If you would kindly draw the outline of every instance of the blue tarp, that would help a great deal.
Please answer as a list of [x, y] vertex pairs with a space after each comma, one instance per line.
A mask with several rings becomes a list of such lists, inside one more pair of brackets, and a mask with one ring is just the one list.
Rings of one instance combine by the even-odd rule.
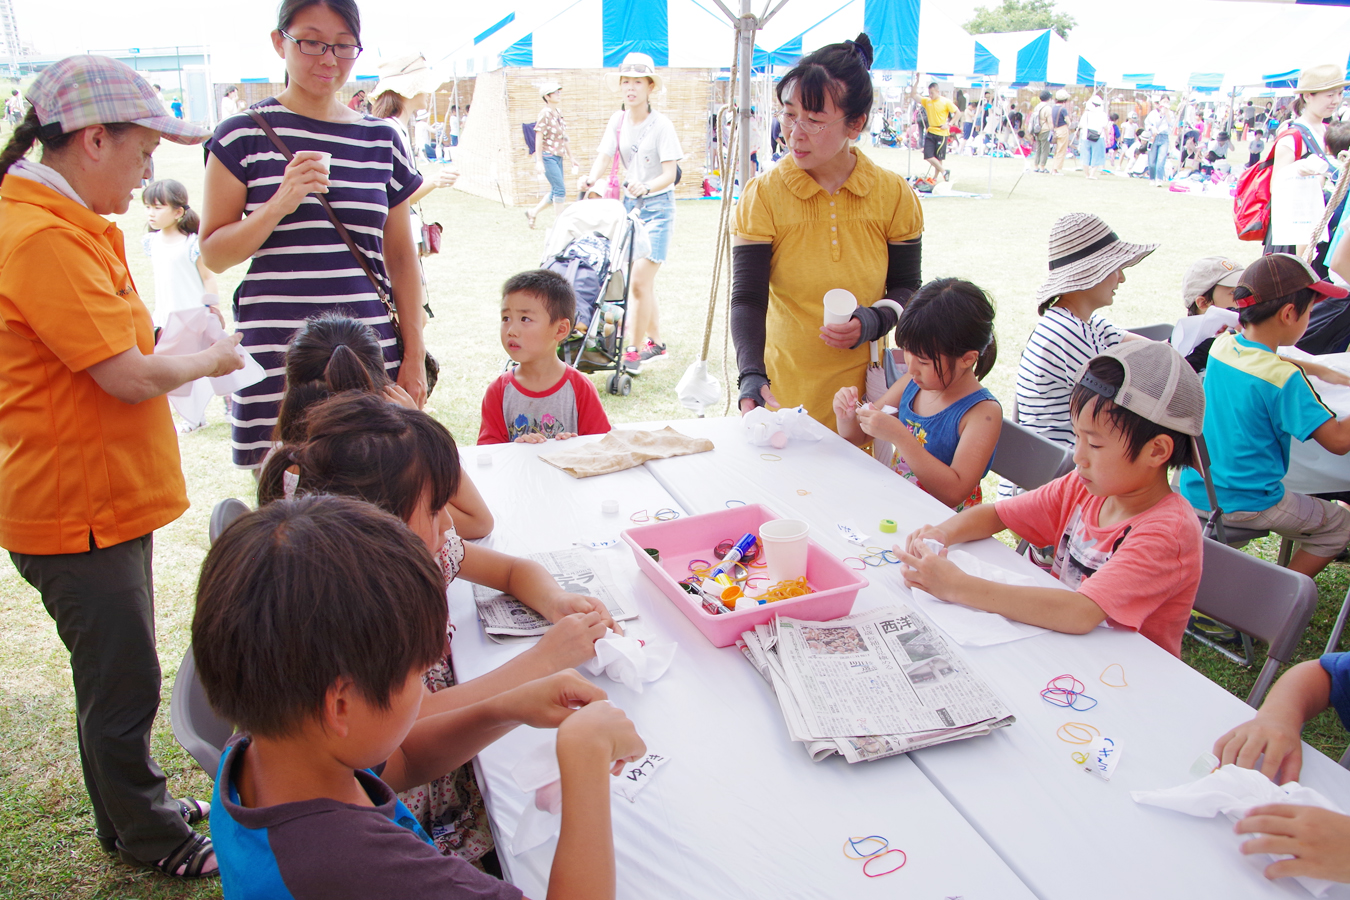
[[1263, 76], [1263, 81], [1267, 87], [1280, 88], [1292, 88], [1296, 86], [1297, 80], [1300, 72], [1299, 68], [1285, 72], [1269, 74]]
[[975, 48], [974, 57], [974, 73], [981, 75], [998, 75], [1000, 60], [983, 45], [977, 41], [973, 44]]
[[637, 52], [649, 54], [657, 68], [669, 65], [668, 9], [666, 0], [604, 0], [602, 13], [603, 31], [604, 66], [618, 68], [627, 54]]
[[533, 67], [533, 33], [526, 35], [501, 53], [501, 65], [507, 67]]
[[512, 12], [479, 34], [475, 36], [474, 41], [475, 45], [479, 44], [503, 28], [512, 23], [515, 19], [515, 12]]
[[1078, 56], [1076, 84], [1086, 86], [1094, 86], [1096, 82], [1096, 68], [1083, 57]]
[[753, 67], [758, 70], [762, 70], [768, 67], [777, 66], [791, 67], [803, 56], [803, 46], [802, 37], [798, 36], [772, 51], [766, 51], [757, 47], [753, 52]]
[[1049, 63], [1050, 31], [1048, 30], [1018, 50], [1017, 59], [1016, 80], [1021, 81], [1034, 82], [1047, 80]]
[[918, 65], [918, 43], [921, 0], [867, 0], [864, 9], [864, 29], [871, 40], [875, 53], [872, 68], [878, 70], [893, 70], [914, 71]]

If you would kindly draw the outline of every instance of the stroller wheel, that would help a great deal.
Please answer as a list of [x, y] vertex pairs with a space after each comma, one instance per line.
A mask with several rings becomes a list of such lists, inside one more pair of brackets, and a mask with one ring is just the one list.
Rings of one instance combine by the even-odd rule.
[[607, 384], [607, 389], [609, 393], [613, 395], [626, 396], [631, 393], [632, 384], [632, 380], [630, 376], [624, 373], [617, 372], [609, 377]]

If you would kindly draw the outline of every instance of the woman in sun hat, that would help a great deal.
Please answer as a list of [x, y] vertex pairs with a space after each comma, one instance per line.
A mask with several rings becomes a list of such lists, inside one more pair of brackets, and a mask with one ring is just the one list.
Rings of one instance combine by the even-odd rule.
[[550, 81], [540, 86], [540, 95], [545, 104], [536, 121], [536, 169], [546, 177], [550, 190], [532, 210], [525, 212], [530, 228], [534, 228], [536, 218], [549, 203], [560, 209], [566, 200], [566, 186], [563, 173], [563, 160], [567, 159], [575, 172], [577, 165], [572, 158], [564, 119], [561, 113], [562, 87], [557, 81]]
[[[1273, 165], [1271, 171], [1271, 212], [1264, 253], [1284, 252], [1300, 256], [1311, 235], [1311, 227], [1286, 226], [1287, 216], [1282, 215], [1281, 202], [1282, 188], [1291, 174], [1296, 177], [1322, 177], [1327, 170], [1325, 147], [1326, 126], [1322, 122], [1334, 113], [1341, 101], [1344, 87], [1348, 84], [1344, 67], [1328, 64], [1302, 69], [1295, 90], [1297, 96], [1293, 103], [1293, 117], [1277, 134], [1273, 142]], [[1319, 259], [1314, 265], [1321, 275], [1327, 273]], [[1285, 171], [1291, 166], [1295, 167], [1292, 173]]]
[[[123, 235], [105, 216], [125, 214], [161, 137], [186, 145], [203, 142], [208, 133], [169, 114], [150, 85], [127, 66], [102, 56], [74, 56], [43, 70], [26, 93], [30, 106], [0, 156], [0, 486], [0, 540], [19, 572], [38, 592], [70, 654], [82, 768], [100, 844], [124, 860], [182, 878], [217, 873], [211, 841], [189, 827], [209, 813], [209, 804], [172, 797], [148, 747], [162, 691], [153, 612], [153, 532], [177, 519], [189, 507], [176, 435], [165, 393], [199, 377], [224, 375], [242, 366], [233, 336], [205, 351], [187, 356], [155, 356], [152, 322], [127, 268]], [[41, 163], [24, 158], [36, 142], [42, 146]]]
[[[420, 53], [382, 63], [379, 67], [380, 79], [373, 93], [374, 101], [371, 115], [386, 121], [395, 128], [403, 142], [403, 148], [410, 162], [416, 160], [415, 144], [410, 135], [414, 116], [425, 116], [432, 94], [443, 81], [430, 67]], [[442, 167], [436, 175], [424, 179], [421, 185], [409, 198], [412, 235], [422, 251], [422, 220], [415, 206], [436, 189], [453, 186], [459, 175], [454, 169]]]
[[[271, 448], [284, 384], [284, 348], [310, 317], [339, 309], [377, 330], [391, 376], [421, 407], [429, 393], [424, 338], [424, 293], [411, 226], [411, 199], [423, 182], [395, 126], [349, 109], [338, 96], [361, 53], [359, 11], [354, 0], [283, 0], [271, 38], [274, 51], [285, 61], [286, 89], [219, 124], [208, 144], [200, 247], [206, 265], [219, 273], [244, 262], [249, 265], [235, 296], [235, 322], [269, 377], [232, 395], [231, 449], [235, 466], [257, 469]], [[288, 161], [248, 113], [261, 115], [294, 154]], [[324, 195], [360, 253], [353, 254], [315, 195]], [[395, 308], [398, 327], [363, 265], [362, 258]]]
[[1069, 448], [1075, 443], [1068, 405], [1076, 373], [1088, 360], [1124, 340], [1138, 339], [1095, 313], [1112, 304], [1116, 288], [1125, 282], [1124, 269], [1139, 263], [1159, 246], [1124, 242], [1097, 215], [1074, 213], [1061, 217], [1052, 227], [1049, 244], [1049, 277], [1035, 295], [1040, 318], [1027, 343], [1019, 364], [1016, 385], [1018, 422]]
[[[662, 113], [652, 111], [650, 96], [663, 90], [663, 80], [649, 55], [635, 52], [627, 54], [618, 71], [607, 74], [608, 85], [622, 95], [622, 107], [608, 121], [590, 173], [579, 180], [581, 190], [622, 200], [628, 210], [636, 209], [647, 228], [651, 246], [648, 256], [633, 263], [626, 351], [623, 358], [625, 370], [636, 375], [643, 363], [667, 357], [666, 345], [661, 342], [657, 301], [654, 286], [655, 278], [668, 253], [674, 221], [674, 189], [678, 161], [684, 157], [673, 123]], [[620, 182], [622, 186], [616, 195], [613, 189]]]

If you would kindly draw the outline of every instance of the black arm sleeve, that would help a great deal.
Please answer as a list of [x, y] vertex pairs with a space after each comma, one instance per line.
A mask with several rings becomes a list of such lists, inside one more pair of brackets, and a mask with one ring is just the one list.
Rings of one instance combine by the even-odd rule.
[[888, 244], [888, 268], [886, 278], [886, 298], [895, 300], [903, 306], [908, 299], [922, 284], [921, 268], [922, 250], [920, 237], [908, 242], [896, 244]]
[[764, 360], [769, 289], [769, 277], [772, 249], [768, 242], [732, 246], [732, 285], [730, 309], [730, 328], [736, 351], [739, 376], [740, 398], [752, 398], [758, 406], [763, 404], [760, 388], [768, 383]]
[[[921, 285], [921, 237], [902, 244], [888, 243], [888, 265], [884, 298], [894, 300], [903, 306], [909, 298]], [[855, 348], [865, 343], [878, 340], [895, 328], [898, 320], [895, 311], [888, 308], [864, 307], [859, 306], [852, 316], [859, 320], [862, 327], [859, 339], [852, 347]]]

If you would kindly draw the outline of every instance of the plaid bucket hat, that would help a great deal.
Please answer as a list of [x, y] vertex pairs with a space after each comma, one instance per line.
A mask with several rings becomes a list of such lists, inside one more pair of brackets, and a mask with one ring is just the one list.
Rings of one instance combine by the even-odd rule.
[[111, 58], [92, 55], [80, 55], [66, 58], [43, 70], [28, 90], [26, 99], [37, 115], [45, 136], [52, 137], [98, 124], [131, 123], [157, 131], [172, 142], [183, 144], [201, 143], [210, 136], [210, 131], [173, 116], [158, 98], [153, 87], [128, 66]]

